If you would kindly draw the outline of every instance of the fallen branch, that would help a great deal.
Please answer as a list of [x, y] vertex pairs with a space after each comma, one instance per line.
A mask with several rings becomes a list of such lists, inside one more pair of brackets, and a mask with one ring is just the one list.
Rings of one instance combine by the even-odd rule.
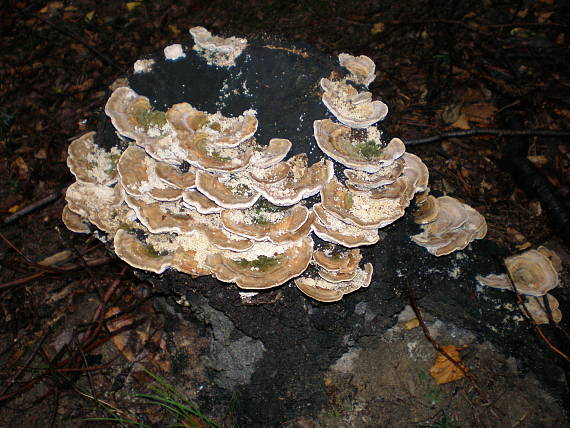
[[[0, 285], [0, 291], [9, 288], [19, 285], [27, 283], [40, 278], [54, 272], [47, 271], [43, 271], [37, 272], [26, 277], [21, 278], [1, 284]], [[103, 265], [108, 263], [114, 259], [107, 257], [102, 257], [94, 260], [87, 261], [87, 264], [91, 267]], [[64, 265], [59, 267], [60, 273], [64, 273], [84, 268], [83, 264], [73, 264], [71, 265]]]
[[28, 205], [15, 213], [4, 218], [2, 221], [5, 225], [11, 223], [24, 216], [44, 207], [49, 204], [59, 199], [65, 192], [69, 184], [66, 184], [62, 189], [58, 189], [47, 196]]
[[499, 137], [504, 136], [531, 136], [554, 137], [563, 137], [570, 136], [570, 131], [558, 131], [538, 129], [510, 130], [511, 129], [480, 128], [478, 129], [474, 129], [459, 131], [452, 131], [425, 138], [415, 139], [404, 141], [407, 146], [419, 145], [436, 142], [451, 138], [458, 138], [474, 136], [494, 135]]

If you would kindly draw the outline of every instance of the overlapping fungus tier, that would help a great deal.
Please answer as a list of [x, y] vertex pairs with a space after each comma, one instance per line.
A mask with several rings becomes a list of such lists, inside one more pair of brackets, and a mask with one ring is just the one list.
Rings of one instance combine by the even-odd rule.
[[[279, 286], [293, 279], [297, 287], [309, 297], [325, 302], [339, 301], [344, 295], [370, 285], [373, 275], [373, 264], [364, 263], [358, 247], [377, 243], [379, 229], [402, 217], [415, 194], [421, 192], [424, 205], [418, 221], [426, 225], [426, 231], [413, 239], [437, 255], [452, 251], [453, 243], [462, 248], [472, 239], [482, 237], [484, 229], [480, 219], [470, 211], [467, 220], [445, 221], [437, 211], [447, 200], [428, 197], [428, 170], [419, 158], [405, 152], [405, 144], [396, 137], [387, 142], [375, 124], [389, 112], [386, 105], [353, 85], [369, 85], [374, 78], [375, 65], [368, 57], [340, 54], [339, 63], [349, 71], [343, 80], [323, 78], [317, 83], [323, 88], [322, 101], [339, 123], [325, 117], [314, 121], [314, 141], [324, 156], [310, 165], [305, 153], [288, 155], [295, 142], [285, 138], [272, 138], [266, 143], [255, 140], [258, 127], [257, 111], [250, 109], [235, 117], [196, 109], [191, 99], [173, 105], [165, 111], [155, 109], [149, 99], [126, 86], [115, 89], [106, 104], [105, 111], [118, 134], [130, 143], [121, 150], [117, 146], [107, 151], [96, 145], [96, 134], [91, 132], [72, 142], [69, 148], [68, 164], [77, 181], [67, 191], [63, 219], [69, 229], [83, 234], [97, 228], [101, 239], [112, 241], [117, 255], [134, 267], [159, 274], [170, 268], [193, 276], [210, 275], [245, 289], [258, 290]], [[247, 47], [247, 39], [215, 37], [202, 26], [190, 29], [195, 44], [192, 50], [177, 44], [164, 49], [165, 61], [181, 61], [192, 55], [199, 55], [213, 68], [230, 68]], [[149, 73], [159, 64], [155, 59], [140, 59], [134, 65], [134, 74]], [[459, 238], [451, 232], [474, 221], [477, 225]], [[335, 162], [343, 167], [344, 178], [340, 181], [334, 175]], [[329, 243], [315, 248], [314, 235]], [[320, 194], [321, 203], [306, 200]]]

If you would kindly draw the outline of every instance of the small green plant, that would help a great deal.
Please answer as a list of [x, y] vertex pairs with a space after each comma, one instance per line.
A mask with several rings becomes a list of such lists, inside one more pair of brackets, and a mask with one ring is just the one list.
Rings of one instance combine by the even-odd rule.
[[461, 426], [456, 424], [447, 414], [447, 412], [442, 408], [438, 413], [442, 413], [441, 419], [435, 421], [430, 423], [421, 424], [420, 426], [428, 428], [461, 428]]
[[269, 257], [264, 255], [260, 255], [259, 257], [253, 260], [241, 259], [234, 262], [238, 265], [243, 268], [256, 269], [262, 271], [278, 264], [280, 260], [278, 257]]
[[443, 396], [443, 392], [441, 388], [434, 384], [433, 380], [427, 371], [421, 371], [418, 375], [418, 382], [424, 391], [423, 398], [427, 401], [434, 404], [440, 401]]
[[[160, 406], [165, 412], [173, 417], [177, 420], [177, 424], [167, 425], [172, 427], [199, 428], [223, 428], [223, 426], [205, 416], [200, 410], [198, 406], [178, 391], [163, 378], [146, 370], [144, 371], [156, 382], [150, 388], [152, 393], [146, 394], [137, 394], [136, 397], [142, 399], [150, 404], [154, 404]], [[99, 418], [89, 418], [88, 421], [101, 421], [114, 422], [123, 427], [128, 427], [133, 426], [143, 428], [156, 428], [142, 422], [123, 416], [125, 413], [108, 406], [107, 410], [111, 416]]]

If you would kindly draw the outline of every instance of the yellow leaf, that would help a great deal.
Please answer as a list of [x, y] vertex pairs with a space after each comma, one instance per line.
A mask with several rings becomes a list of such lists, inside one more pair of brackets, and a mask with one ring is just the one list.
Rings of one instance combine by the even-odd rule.
[[59, 1], [54, 1], [49, 3], [44, 7], [45, 8], [40, 9], [39, 13], [46, 14], [44, 13], [52, 12], [63, 7], [65, 7], [64, 6], [63, 2]]
[[26, 205], [24, 204], [18, 204], [14, 205], [8, 209], [8, 212], [12, 214], [18, 211]]
[[133, 11], [134, 9], [142, 5], [140, 1], [135, 1], [133, 2], [128, 2], [126, 3], [126, 7], [129, 12]]
[[181, 32], [175, 24], [169, 24], [168, 26], [169, 30], [175, 34], [179, 34]]
[[462, 370], [450, 361], [449, 361], [447, 357], [440, 353], [438, 353], [434, 364], [429, 371], [430, 374], [437, 384], [443, 384], [452, 382], [463, 378], [467, 370], [461, 363], [461, 357], [458, 351], [465, 349], [467, 346], [458, 347], [453, 345], [442, 346], [442, 348], [445, 353], [466, 370]]
[[16, 158], [14, 162], [15, 166], [18, 168], [20, 176], [21, 175], [25, 175], [28, 173], [29, 169], [25, 161], [22, 157], [20, 157], [20, 156]]
[[404, 327], [406, 330], [410, 330], [419, 326], [420, 324], [418, 319], [416, 318], [413, 319], [408, 321], [404, 323]]
[[378, 22], [373, 25], [371, 31], [372, 34], [375, 35], [382, 33], [385, 29], [385, 24], [382, 22]]
[[85, 20], [87, 21], [91, 21], [93, 19], [95, 12], [96, 11], [92, 11], [88, 12], [85, 16]]
[[466, 129], [464, 130], [470, 129], [469, 121], [468, 120], [467, 116], [463, 113], [462, 112], [455, 122], [450, 125], [453, 128]]

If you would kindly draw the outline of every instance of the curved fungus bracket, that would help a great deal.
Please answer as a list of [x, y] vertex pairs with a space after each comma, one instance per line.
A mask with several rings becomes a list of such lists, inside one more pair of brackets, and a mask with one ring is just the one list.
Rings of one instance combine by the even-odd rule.
[[313, 242], [310, 237], [305, 237], [299, 241], [289, 244], [279, 246], [268, 243], [257, 243], [248, 251], [235, 258], [220, 254], [211, 254], [206, 260], [206, 264], [218, 279], [225, 282], [234, 282], [242, 289], [258, 290], [276, 287], [301, 274], [308, 266], [312, 256]]
[[320, 83], [323, 90], [322, 101], [332, 114], [342, 123], [347, 126], [360, 129], [368, 127], [385, 118], [388, 112], [388, 106], [379, 100], [373, 101], [371, 92], [359, 92], [352, 86], [346, 83], [323, 78]]
[[484, 217], [468, 205], [464, 204], [453, 198], [446, 196], [434, 199], [438, 206], [436, 215], [433, 220], [423, 226], [423, 231], [419, 234], [412, 236], [412, 240], [419, 245], [424, 247], [432, 254], [439, 256], [450, 254], [452, 252], [463, 249], [475, 239], [481, 239], [486, 235], [487, 227]]
[[321, 277], [312, 277], [304, 276], [294, 280], [296, 287], [306, 295], [320, 302], [333, 302], [341, 300], [345, 295], [353, 292], [361, 288], [365, 288], [369, 286], [371, 282], [373, 271], [373, 267], [371, 263], [366, 263], [362, 269], [357, 269], [352, 279], [345, 281], [331, 282]]
[[378, 172], [372, 173], [350, 169], [344, 169], [343, 173], [347, 177], [346, 184], [348, 187], [352, 187], [363, 190], [375, 188], [388, 185], [392, 183], [398, 179], [404, 170], [405, 163], [403, 159], [399, 158], [395, 162], [388, 166], [379, 169]]
[[86, 183], [96, 183], [110, 186], [117, 182], [117, 170], [116, 165], [121, 154], [118, 148], [114, 147], [107, 151], [97, 146], [94, 141], [96, 132], [90, 132], [71, 142], [68, 148], [67, 166], [78, 181]]
[[250, 174], [252, 181], [251, 186], [261, 194], [266, 199], [274, 205], [285, 206], [293, 205], [304, 199], [319, 193], [323, 186], [331, 180], [334, 175], [334, 168], [333, 163], [329, 160], [322, 159], [309, 167], [307, 164], [307, 158], [306, 154], [299, 154], [282, 163], [278, 163], [269, 168], [269, 174], [264, 175], [258, 170], [254, 173]]
[[243, 209], [251, 207], [260, 198], [260, 193], [252, 189], [251, 182], [246, 175], [238, 176], [225, 175], [225, 176], [216, 175], [203, 171], [196, 172], [196, 186], [199, 191], [218, 205], [227, 209]]
[[213, 36], [206, 28], [198, 26], [190, 29], [189, 31], [197, 45], [193, 48], [203, 53], [208, 62], [223, 67], [235, 66], [235, 60], [247, 46], [247, 40], [242, 38], [233, 37], [225, 38]]
[[70, 230], [76, 233], [91, 233], [91, 228], [89, 227], [89, 223], [85, 218], [69, 209], [68, 205], [65, 205], [62, 212], [62, 220], [66, 227]]
[[361, 55], [357, 57], [342, 52], [338, 57], [340, 65], [347, 69], [352, 74], [347, 78], [367, 87], [375, 78], [375, 72], [376, 66], [372, 59], [364, 55]]
[[376, 198], [372, 197], [371, 192], [357, 192], [349, 189], [338, 182], [336, 178], [324, 186], [321, 192], [322, 207], [338, 219], [351, 225], [366, 229], [376, 229], [384, 227], [392, 223], [399, 218], [404, 215], [405, 209], [409, 204], [410, 200], [403, 195], [396, 195], [396, 197]]
[[348, 167], [353, 169], [370, 173], [376, 173], [391, 165], [405, 153], [405, 145], [400, 139], [394, 138], [387, 144], [383, 143], [380, 133], [376, 127], [371, 126], [360, 132], [356, 132], [349, 127], [334, 123], [328, 119], [314, 121], [314, 134], [317, 144], [322, 151], [330, 157]]
[[223, 210], [220, 216], [222, 223], [226, 229], [236, 234], [258, 241], [262, 241], [269, 240], [275, 243], [280, 243], [286, 241], [288, 237], [290, 241], [299, 239], [307, 235], [310, 231], [310, 212], [306, 207], [298, 205], [284, 209], [276, 206], [268, 207], [268, 203], [255, 205], [247, 210]]

